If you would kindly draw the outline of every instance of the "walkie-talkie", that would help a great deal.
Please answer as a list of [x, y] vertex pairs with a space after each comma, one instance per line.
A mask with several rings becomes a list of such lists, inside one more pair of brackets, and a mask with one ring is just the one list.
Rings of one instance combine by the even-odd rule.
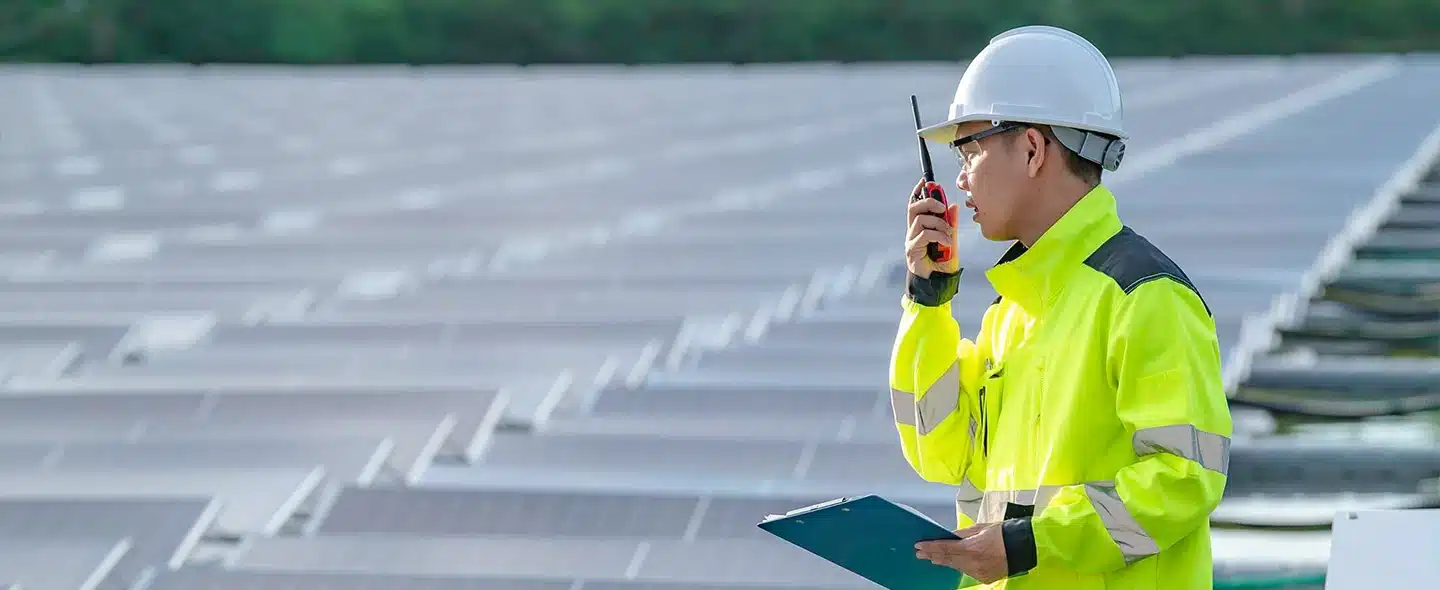
[[[955, 226], [954, 215], [942, 188], [934, 179], [933, 166], [925, 140], [917, 134], [924, 184], [921, 195], [917, 195], [915, 199], [927, 197], [937, 200], [946, 209], [942, 217], [951, 227]], [[953, 255], [952, 249], [948, 246], [935, 243], [930, 243], [927, 248], [928, 257], [937, 262], [948, 262]], [[922, 127], [921, 117], [919, 113], [917, 96], [911, 95], [911, 101], [917, 133]]]

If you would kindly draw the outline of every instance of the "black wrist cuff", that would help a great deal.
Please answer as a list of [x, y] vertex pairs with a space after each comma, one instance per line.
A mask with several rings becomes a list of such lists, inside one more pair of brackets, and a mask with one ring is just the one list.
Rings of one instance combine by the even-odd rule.
[[951, 301], [957, 292], [959, 279], [962, 271], [958, 270], [954, 273], [948, 273], [932, 272], [928, 278], [922, 278], [909, 273], [906, 289], [907, 296], [912, 300], [921, 305], [931, 307], [936, 307]]
[[1002, 538], [1006, 553], [1008, 572], [1009, 576], [1016, 576], [1027, 572], [1035, 567], [1037, 563], [1037, 557], [1031, 517], [1007, 519], [1001, 525]]

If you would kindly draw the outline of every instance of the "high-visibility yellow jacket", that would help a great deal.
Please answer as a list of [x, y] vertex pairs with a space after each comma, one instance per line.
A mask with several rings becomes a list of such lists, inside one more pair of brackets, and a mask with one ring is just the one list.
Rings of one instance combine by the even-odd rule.
[[1221, 377], [1219, 349], [1211, 311], [1181, 269], [1147, 240], [1121, 224], [1113, 194], [1102, 184], [1088, 194], [1028, 249], [1018, 242], [985, 274], [1000, 296], [986, 311], [975, 339], [964, 338], [950, 308], [960, 274], [909, 278], [890, 367], [893, 409], [904, 456], [923, 479], [957, 486], [958, 526], [1000, 521], [1011, 576], [989, 587], [1013, 590], [1046, 589], [1211, 590], [1213, 569], [1209, 517], [1220, 501], [1226, 478], [1232, 424]]

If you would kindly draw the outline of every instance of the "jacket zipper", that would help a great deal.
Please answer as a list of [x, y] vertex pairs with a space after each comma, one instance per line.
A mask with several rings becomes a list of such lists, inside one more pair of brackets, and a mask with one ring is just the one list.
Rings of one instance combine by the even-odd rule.
[[980, 434], [982, 441], [982, 454], [988, 457], [988, 424], [987, 415], [986, 392], [987, 387], [982, 386], [979, 391], [980, 417]]
[[[980, 433], [982, 440], [982, 454], [988, 457], [988, 404], [986, 400], [988, 385], [981, 387], [979, 391], [980, 417], [981, 426]], [[987, 380], [1001, 378], [1004, 370], [1003, 368], [989, 375]]]

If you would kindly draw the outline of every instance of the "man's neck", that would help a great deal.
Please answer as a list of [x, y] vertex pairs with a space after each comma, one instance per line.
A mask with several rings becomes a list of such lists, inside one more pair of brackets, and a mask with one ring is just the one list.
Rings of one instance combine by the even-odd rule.
[[1077, 180], [1053, 185], [1051, 189], [1038, 196], [1033, 214], [1022, 227], [1017, 239], [1028, 249], [1067, 213], [1073, 208], [1075, 204], [1095, 188]]

